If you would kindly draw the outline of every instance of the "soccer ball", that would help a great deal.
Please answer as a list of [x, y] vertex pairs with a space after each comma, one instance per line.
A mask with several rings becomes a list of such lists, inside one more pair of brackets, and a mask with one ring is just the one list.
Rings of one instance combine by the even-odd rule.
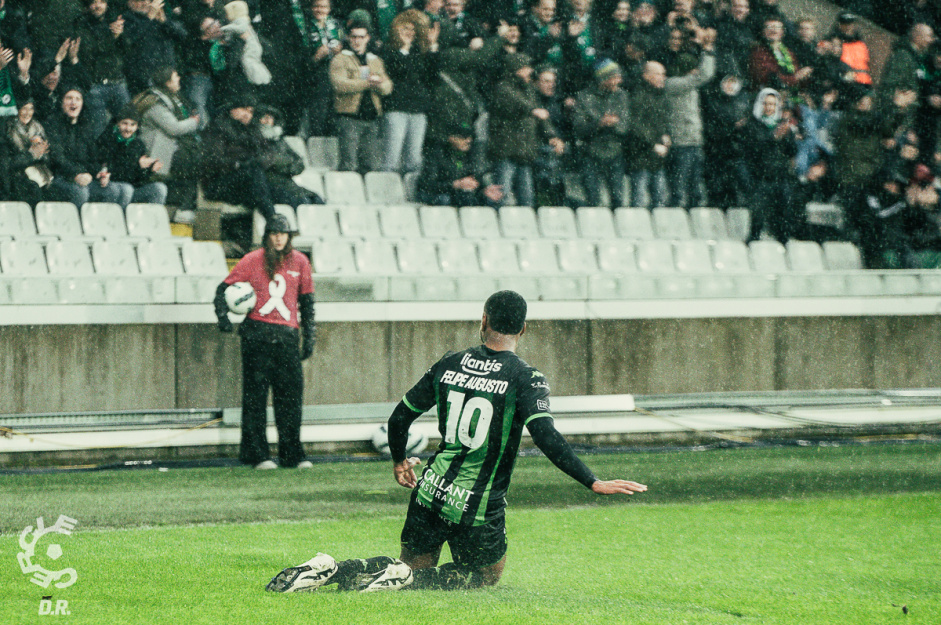
[[[419, 454], [426, 449], [429, 440], [425, 434], [410, 430], [406, 447], [406, 455], [411, 456]], [[391, 456], [389, 448], [387, 426], [382, 424], [374, 433], [372, 437], [372, 443], [375, 450], [379, 453], [385, 456]]]
[[231, 312], [238, 315], [244, 315], [250, 312], [255, 307], [257, 299], [256, 294], [249, 282], [238, 282], [228, 286], [224, 292], [225, 301], [228, 307]]

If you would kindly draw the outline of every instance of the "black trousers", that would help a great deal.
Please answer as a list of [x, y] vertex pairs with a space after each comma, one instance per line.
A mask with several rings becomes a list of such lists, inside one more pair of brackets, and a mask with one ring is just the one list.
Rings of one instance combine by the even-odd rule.
[[275, 213], [274, 205], [275, 201], [272, 195], [271, 189], [264, 171], [261, 167], [255, 164], [250, 164], [230, 171], [223, 175], [206, 182], [205, 189], [208, 198], [246, 206], [260, 212], [266, 219], [270, 219]]
[[301, 361], [299, 332], [291, 327], [247, 321], [242, 324], [241, 334], [242, 372], [242, 417], [240, 459], [243, 463], [254, 465], [269, 459], [269, 447], [266, 434], [268, 389], [272, 389], [272, 400], [278, 436], [278, 456], [280, 467], [295, 467], [305, 456], [300, 440], [301, 412], [303, 397], [303, 374]]

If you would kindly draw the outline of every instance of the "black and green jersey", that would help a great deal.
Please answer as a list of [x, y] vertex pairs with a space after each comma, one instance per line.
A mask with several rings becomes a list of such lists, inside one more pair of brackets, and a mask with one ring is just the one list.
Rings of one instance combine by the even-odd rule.
[[544, 375], [510, 351], [496, 352], [482, 345], [459, 352], [447, 354], [428, 370], [422, 378], [403, 398], [403, 402], [418, 414], [436, 406], [442, 443], [428, 464], [417, 486], [417, 499], [449, 521], [466, 525], [481, 525], [499, 517], [505, 509], [505, 499], [520, 444], [523, 427], [533, 419], [549, 416], [549, 386]]

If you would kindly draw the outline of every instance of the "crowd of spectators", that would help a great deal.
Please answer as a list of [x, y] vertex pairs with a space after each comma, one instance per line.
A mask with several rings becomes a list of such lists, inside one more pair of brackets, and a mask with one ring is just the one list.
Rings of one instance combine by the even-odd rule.
[[[844, 236], [807, 223], [804, 207], [809, 201], [838, 202], [869, 266], [915, 266], [925, 251], [941, 251], [935, 176], [941, 164], [941, 46], [934, 41], [939, 12], [932, 1], [909, 3], [915, 7], [877, 82], [871, 73], [869, 49], [855, 14], [843, 11], [831, 25], [785, 15], [774, 0], [383, 0], [143, 0], [0, 0], [0, 197], [33, 203], [44, 200], [131, 202], [155, 200], [176, 208], [175, 221], [192, 220], [199, 183], [207, 197], [245, 204], [270, 217], [275, 203], [301, 204], [321, 201], [314, 192], [295, 185], [290, 177], [303, 165], [283, 142], [284, 135], [337, 135], [341, 170], [417, 172], [420, 200], [437, 204], [666, 206], [747, 206], [752, 212], [751, 240], [767, 235], [780, 240]], [[581, 181], [581, 199], [567, 192], [566, 177]]]

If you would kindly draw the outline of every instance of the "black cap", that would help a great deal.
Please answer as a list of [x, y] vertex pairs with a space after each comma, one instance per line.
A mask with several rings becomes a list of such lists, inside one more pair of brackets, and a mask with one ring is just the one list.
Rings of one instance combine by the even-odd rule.
[[287, 233], [292, 234], [295, 232], [292, 228], [286, 216], [279, 213], [276, 213], [266, 221], [265, 234], [272, 233]]

